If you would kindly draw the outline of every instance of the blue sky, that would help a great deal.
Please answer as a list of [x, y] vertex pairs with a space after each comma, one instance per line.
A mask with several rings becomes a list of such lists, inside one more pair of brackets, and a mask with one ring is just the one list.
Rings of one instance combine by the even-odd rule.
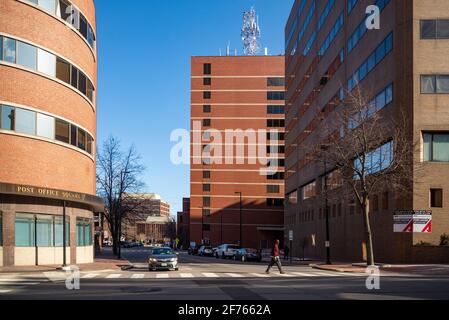
[[174, 0], [170, 1], [152, 0], [140, 0], [124, 5], [122, 1], [96, 0], [97, 18], [97, 32], [99, 57], [98, 110], [98, 132], [97, 141], [100, 145], [110, 134], [121, 140], [124, 147], [135, 145], [147, 169], [143, 179], [146, 184], [146, 191], [158, 193], [172, 205], [172, 215], [181, 210], [183, 197], [189, 196], [189, 169], [188, 165], [176, 166], [170, 162], [170, 151], [173, 145], [170, 141], [170, 135], [173, 130], [180, 128], [189, 129], [190, 103], [190, 56], [219, 55], [221, 47], [224, 53], [229, 40], [233, 53], [235, 48], [242, 54], [242, 46], [240, 38], [243, 12], [254, 5], [258, 13], [262, 34], [262, 46], [269, 48], [270, 54], [283, 54], [284, 27], [294, 0]]

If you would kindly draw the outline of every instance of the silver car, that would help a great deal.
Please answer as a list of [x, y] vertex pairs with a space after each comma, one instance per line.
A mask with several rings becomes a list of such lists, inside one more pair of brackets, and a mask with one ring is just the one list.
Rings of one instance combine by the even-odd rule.
[[149, 268], [150, 271], [165, 270], [174, 270], [179, 271], [179, 258], [178, 254], [174, 252], [171, 248], [153, 248], [150, 253], [148, 260]]

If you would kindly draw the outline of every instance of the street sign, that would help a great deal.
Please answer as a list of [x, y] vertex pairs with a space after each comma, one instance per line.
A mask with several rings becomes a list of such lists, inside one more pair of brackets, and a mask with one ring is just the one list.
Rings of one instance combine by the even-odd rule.
[[410, 210], [408, 211], [399, 211], [395, 212], [394, 217], [394, 233], [432, 233], [432, 211], [428, 210], [424, 210], [416, 211]]
[[293, 241], [294, 239], [294, 231], [293, 230], [289, 230], [289, 241]]

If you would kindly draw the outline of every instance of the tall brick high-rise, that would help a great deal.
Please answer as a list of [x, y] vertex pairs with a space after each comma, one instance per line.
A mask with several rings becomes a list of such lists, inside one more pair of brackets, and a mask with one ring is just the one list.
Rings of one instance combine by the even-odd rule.
[[[284, 192], [283, 169], [284, 103], [284, 56], [225, 56], [223, 57], [193, 57], [191, 79], [191, 134], [192, 138], [191, 155], [190, 236], [190, 240], [199, 244], [203, 242], [218, 245], [222, 243], [239, 244], [242, 237], [242, 245], [246, 247], [261, 248], [268, 248], [275, 238], [283, 239], [283, 204]], [[261, 151], [271, 159], [279, 159], [277, 168], [270, 175], [262, 174], [264, 168], [268, 166], [258, 155]], [[245, 135], [242, 140], [225, 138], [227, 130], [236, 130]], [[271, 129], [278, 132], [270, 135], [267, 141], [267, 131]], [[258, 138], [256, 133], [263, 133], [263, 139]], [[268, 146], [274, 139], [277, 146]], [[218, 144], [217, 139], [221, 139], [222, 144]], [[238, 152], [244, 149], [244, 154]]]
[[[0, 266], [52, 265], [63, 263], [64, 250], [67, 264], [93, 263], [94, 248], [93, 213], [103, 210], [103, 201], [95, 196], [96, 192], [95, 167], [97, 62], [95, 5], [93, 0], [48, 0], [44, 1], [28, 0], [1, 0], [0, 5], [0, 209]], [[64, 228], [66, 242], [64, 247]]]

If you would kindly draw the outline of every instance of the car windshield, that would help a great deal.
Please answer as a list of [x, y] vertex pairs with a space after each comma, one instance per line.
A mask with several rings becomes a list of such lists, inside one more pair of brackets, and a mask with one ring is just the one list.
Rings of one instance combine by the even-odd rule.
[[157, 248], [159, 249], [154, 249], [152, 252], [153, 255], [169, 255], [173, 254], [173, 251], [171, 249], [167, 248], [159, 248], [161, 249]]

